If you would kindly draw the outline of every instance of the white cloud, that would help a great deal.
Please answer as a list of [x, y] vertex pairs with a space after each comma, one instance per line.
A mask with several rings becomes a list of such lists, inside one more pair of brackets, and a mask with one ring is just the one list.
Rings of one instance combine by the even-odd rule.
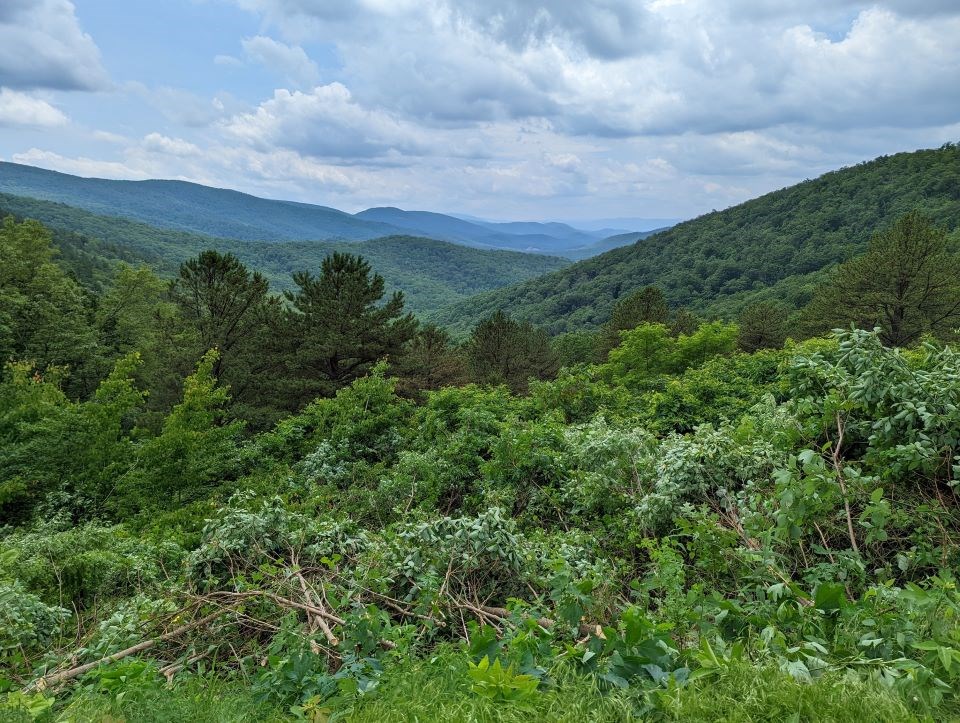
[[194, 144], [179, 138], [171, 138], [156, 132], [154, 132], [145, 136], [141, 144], [144, 149], [148, 151], [166, 154], [180, 157], [197, 156], [201, 154], [200, 148]]
[[202, 128], [210, 125], [224, 116], [227, 105], [236, 105], [230, 97], [224, 94], [213, 97], [205, 97], [181, 88], [167, 86], [151, 89], [139, 83], [131, 83], [130, 88], [162, 113], [165, 118], [177, 124], [191, 128]]
[[791, 123], [818, 123], [855, 128], [894, 124], [904, 127], [935, 126], [958, 118], [960, 110], [956, 72], [960, 64], [960, 4], [953, 0], [835, 0], [790, 3], [779, 0], [688, 0], [684, 2], [625, 0], [430, 0], [418, 1], [345, 0], [334, 5], [306, 0], [236, 0], [287, 36], [334, 44], [344, 62], [343, 79], [360, 103], [390, 109], [426, 124], [450, 125], [514, 118], [547, 118], [567, 133], [625, 137], [693, 131], [705, 134], [764, 129]]
[[147, 179], [150, 175], [134, 169], [121, 162], [107, 161], [82, 157], [73, 158], [64, 156], [57, 153], [36, 148], [32, 148], [25, 152], [14, 154], [12, 160], [17, 163], [36, 166], [87, 177], [102, 177], [133, 180]]
[[99, 50], [90, 36], [82, 31], [72, 2], [68, 0], [1, 0], [0, 5], [0, 83], [8, 87], [22, 89], [97, 90], [109, 87], [109, 80], [101, 62]]
[[243, 61], [233, 56], [226, 54], [217, 54], [214, 58], [214, 64], [226, 67], [243, 67]]
[[223, 126], [228, 134], [261, 150], [273, 147], [294, 150], [307, 156], [343, 158], [370, 158], [401, 154], [417, 154], [424, 151], [423, 139], [417, 130], [384, 112], [365, 108], [358, 104], [344, 85], [334, 83], [314, 88], [309, 92], [277, 90], [271, 99], [265, 101], [254, 111], [233, 116]]
[[242, 46], [246, 55], [252, 60], [262, 64], [282, 76], [287, 82], [299, 87], [310, 87], [319, 82], [320, 74], [318, 66], [312, 61], [301, 47], [288, 45], [266, 36], [260, 35], [242, 40]]
[[0, 127], [5, 126], [39, 127], [46, 128], [61, 126], [68, 123], [68, 119], [63, 112], [46, 101], [27, 94], [0, 87]]

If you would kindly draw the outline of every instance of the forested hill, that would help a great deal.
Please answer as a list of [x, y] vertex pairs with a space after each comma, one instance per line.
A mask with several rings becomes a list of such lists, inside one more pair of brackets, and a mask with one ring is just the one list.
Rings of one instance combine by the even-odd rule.
[[754, 297], [777, 297], [797, 306], [806, 302], [818, 271], [863, 251], [870, 236], [905, 212], [916, 209], [951, 231], [960, 226], [960, 146], [951, 143], [940, 148], [886, 156], [821, 176], [719, 212], [713, 212], [637, 242], [572, 265], [553, 274], [482, 294], [437, 313], [434, 320], [456, 331], [467, 331], [480, 319], [502, 308], [516, 317], [545, 326], [553, 333], [599, 326], [606, 321], [617, 298], [646, 285], [657, 284], [673, 306], [686, 306], [701, 314], [732, 314]]
[[323, 206], [257, 197], [237, 191], [172, 180], [127, 181], [80, 177], [20, 164], [0, 162], [0, 193], [59, 202], [94, 213], [120, 217], [166, 229], [240, 240], [292, 241], [311, 240], [360, 241], [394, 235], [413, 235], [475, 247], [522, 251], [581, 259], [625, 242], [621, 236], [607, 238], [604, 231], [582, 231], [561, 223], [494, 223], [470, 221], [439, 213], [388, 208], [373, 208], [354, 214]]
[[329, 207], [261, 198], [231, 190], [172, 180], [127, 181], [80, 177], [19, 164], [0, 162], [0, 192], [64, 203], [96, 213], [127, 218], [164, 228], [244, 240], [278, 240], [323, 239], [359, 240], [406, 232], [397, 227], [357, 218], [350, 214]]
[[40, 220], [52, 230], [55, 244], [60, 250], [60, 262], [88, 287], [103, 288], [110, 282], [116, 262], [146, 263], [163, 276], [173, 276], [180, 263], [207, 249], [233, 253], [250, 268], [264, 273], [275, 291], [290, 288], [292, 271], [319, 269], [324, 257], [338, 250], [362, 254], [386, 281], [388, 289], [404, 291], [409, 309], [422, 315], [474, 294], [534, 277], [560, 268], [570, 262], [562, 258], [507, 251], [482, 250], [409, 235], [398, 235], [358, 242], [283, 241], [279, 242], [244, 241], [214, 237], [161, 228], [121, 218], [99, 215], [58, 203], [0, 194], [0, 218], [7, 215]]

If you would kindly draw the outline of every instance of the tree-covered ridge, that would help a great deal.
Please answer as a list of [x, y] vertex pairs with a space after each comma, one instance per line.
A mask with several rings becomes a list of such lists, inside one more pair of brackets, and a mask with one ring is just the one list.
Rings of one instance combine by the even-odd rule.
[[295, 240], [317, 238], [325, 239], [360, 240], [402, 232], [400, 228], [357, 218], [347, 213], [329, 207], [261, 198], [240, 192], [181, 181], [165, 180], [130, 181], [80, 177], [25, 165], [0, 162], [0, 192], [58, 202], [99, 214], [116, 216], [172, 230], [242, 240]]
[[939, 149], [897, 154], [847, 168], [678, 225], [636, 243], [575, 264], [563, 270], [507, 288], [487, 292], [436, 314], [433, 320], [460, 333], [497, 309], [508, 309], [517, 317], [545, 327], [553, 333], [597, 327], [606, 321], [616, 301], [631, 291], [653, 283], [663, 289], [671, 306], [684, 306], [702, 314], [735, 314], [753, 298], [778, 298], [797, 308], [806, 303], [823, 269], [863, 251], [872, 233], [910, 210], [918, 210], [951, 232], [960, 226], [960, 146], [949, 144]]
[[0, 224], [0, 635], [0, 718], [18, 721], [165, 720], [654, 720], [945, 720], [960, 717], [960, 504], [956, 493], [960, 462], [960, 263], [946, 231], [913, 210], [872, 231], [866, 251], [826, 273], [810, 304], [792, 316], [783, 303], [752, 302], [735, 321], [703, 320], [651, 284], [621, 296], [600, 329], [555, 336], [500, 309], [482, 320], [460, 345], [439, 327], [420, 324], [367, 259], [339, 250], [293, 275], [282, 296], [234, 254], [208, 249], [183, 261], [166, 281], [144, 266], [118, 265], [99, 287], [73, 278], [78, 256], [58, 258], [52, 234], [36, 220]]
[[97, 214], [116, 216], [172, 231], [246, 241], [360, 241], [395, 235], [426, 237], [478, 248], [511, 250], [581, 259], [625, 242], [617, 237], [605, 238], [604, 232], [587, 232], [559, 223], [494, 223], [469, 220], [438, 213], [387, 208], [373, 208], [354, 214], [319, 205], [263, 198], [235, 191], [181, 181], [163, 180], [128, 181], [81, 177], [19, 164], [0, 162], [0, 193], [61, 203]]
[[146, 263], [163, 276], [173, 276], [181, 262], [209, 248], [232, 253], [253, 269], [262, 272], [276, 291], [292, 288], [291, 273], [297, 270], [318, 267], [326, 256], [336, 251], [363, 254], [384, 277], [390, 290], [401, 290], [406, 294], [408, 306], [419, 313], [431, 312], [460, 298], [543, 274], [561, 268], [569, 262], [559, 258], [517, 252], [474, 249], [430, 239], [407, 236], [395, 236], [354, 243], [314, 241], [259, 242], [217, 238], [155, 227], [121, 218], [98, 215], [60, 203], [0, 194], [0, 217], [9, 214], [22, 218], [38, 219], [52, 229], [55, 241], [69, 267], [86, 283], [101, 287], [110, 276], [115, 262]]

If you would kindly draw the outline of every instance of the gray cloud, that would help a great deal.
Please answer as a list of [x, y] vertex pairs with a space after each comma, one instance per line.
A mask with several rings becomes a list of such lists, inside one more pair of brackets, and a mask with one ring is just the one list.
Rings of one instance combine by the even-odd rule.
[[76, 17], [74, 5], [67, 0], [4, 0], [0, 5], [0, 85], [17, 89], [98, 90], [109, 87], [109, 80], [101, 62], [99, 50], [91, 37], [83, 32]]
[[423, 137], [416, 129], [381, 111], [369, 110], [356, 103], [348, 89], [339, 82], [315, 88], [308, 92], [277, 90], [272, 98], [261, 103], [256, 110], [235, 115], [224, 123], [223, 128], [228, 134], [261, 150], [277, 147], [293, 150], [312, 157], [357, 158], [372, 158], [395, 154], [420, 154], [424, 149]]
[[302, 47], [288, 45], [266, 36], [257, 36], [242, 40], [242, 46], [247, 56], [252, 60], [266, 66], [280, 75], [290, 84], [300, 87], [311, 87], [319, 81], [320, 75], [318, 66], [308, 56]]

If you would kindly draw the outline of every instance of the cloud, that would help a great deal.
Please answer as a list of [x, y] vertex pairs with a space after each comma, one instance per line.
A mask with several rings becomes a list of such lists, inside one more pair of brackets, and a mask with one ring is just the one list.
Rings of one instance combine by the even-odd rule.
[[46, 101], [21, 92], [14, 91], [7, 88], [0, 88], [0, 126], [15, 127], [33, 127], [50, 128], [64, 125], [68, 123], [68, 119], [63, 112]]
[[307, 55], [302, 47], [288, 45], [266, 36], [260, 35], [242, 40], [242, 46], [247, 56], [252, 60], [262, 64], [285, 78], [287, 82], [298, 87], [311, 87], [319, 81], [320, 75], [318, 66]]
[[64, 156], [57, 153], [36, 148], [32, 148], [25, 152], [14, 154], [11, 159], [17, 163], [36, 166], [87, 177], [102, 177], [132, 180], [138, 180], [149, 178], [148, 174], [131, 168], [124, 163], [79, 157], [73, 158]]
[[545, 118], [566, 133], [622, 138], [690, 132], [725, 133], [772, 128], [784, 124], [818, 123], [855, 128], [893, 123], [902, 127], [934, 126], [955, 119], [960, 111], [956, 70], [960, 65], [960, 5], [954, 0], [812, 0], [805, 2], [718, 0], [585, 0], [575, 3], [564, 0], [347, 0], [334, 4], [302, 0], [236, 0], [286, 36], [333, 44], [343, 62], [342, 80], [363, 105], [385, 108], [427, 125], [466, 125], [514, 119]]
[[14, 89], [99, 90], [110, 87], [108, 75], [102, 65], [99, 50], [90, 36], [82, 31], [73, 4], [67, 0], [3, 0], [0, 4], [0, 83]]
[[243, 67], [243, 61], [233, 56], [226, 54], [217, 54], [214, 58], [214, 64], [226, 67]]
[[255, 111], [236, 115], [224, 123], [223, 128], [228, 134], [261, 150], [274, 147], [293, 150], [311, 157], [358, 158], [370, 159], [394, 154], [419, 154], [425, 150], [422, 136], [418, 131], [385, 112], [365, 108], [356, 102], [347, 88], [338, 82], [304, 92], [281, 89], [274, 92], [273, 97], [261, 103]]
[[154, 132], [145, 136], [142, 142], [142, 147], [146, 150], [180, 157], [197, 156], [201, 154], [200, 148], [194, 144], [179, 138], [171, 138], [156, 132]]
[[139, 83], [132, 83], [131, 89], [143, 97], [169, 120], [177, 124], [192, 128], [202, 128], [210, 125], [224, 116], [228, 104], [236, 105], [229, 96], [223, 95], [212, 97], [205, 97], [183, 89], [167, 86], [151, 89]]

